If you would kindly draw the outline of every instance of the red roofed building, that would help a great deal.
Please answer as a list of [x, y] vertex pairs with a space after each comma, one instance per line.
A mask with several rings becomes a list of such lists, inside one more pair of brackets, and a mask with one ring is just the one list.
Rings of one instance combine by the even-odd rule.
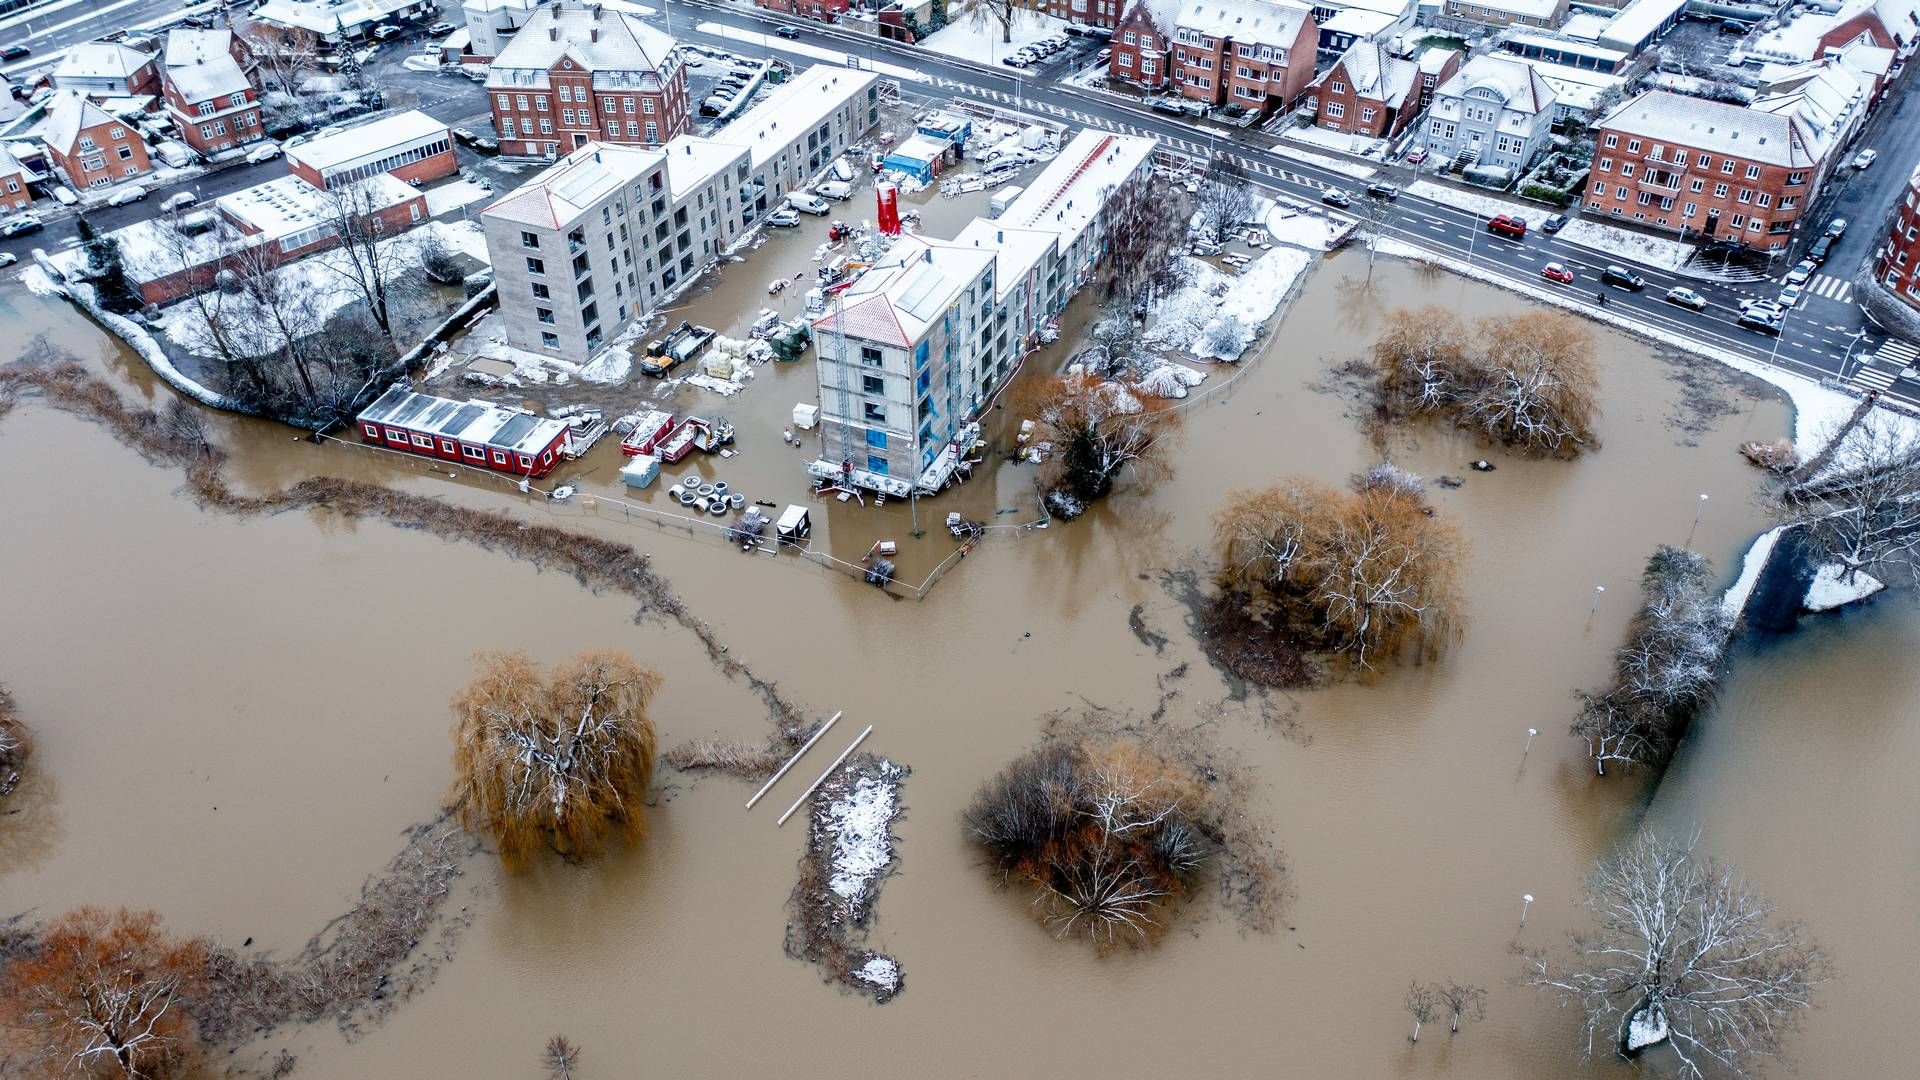
[[206, 158], [238, 148], [265, 137], [258, 94], [250, 76], [250, 61], [240, 40], [229, 30], [206, 30], [178, 28], [168, 32], [161, 67], [161, 81], [166, 108], [182, 140]]
[[101, 187], [151, 172], [147, 147], [130, 123], [107, 114], [78, 90], [63, 90], [48, 102], [48, 117], [42, 129], [42, 137], [52, 164], [77, 188]]

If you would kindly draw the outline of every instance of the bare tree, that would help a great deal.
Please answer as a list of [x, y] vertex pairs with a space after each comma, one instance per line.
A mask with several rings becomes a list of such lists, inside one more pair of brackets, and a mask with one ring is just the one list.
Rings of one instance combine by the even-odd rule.
[[1876, 413], [1842, 436], [1847, 444], [1835, 451], [1824, 471], [1784, 488], [1773, 499], [1775, 511], [1785, 524], [1799, 527], [1805, 548], [1817, 562], [1840, 565], [1847, 580], [1864, 571], [1877, 571], [1882, 575], [1903, 574], [1920, 585], [1920, 441], [1899, 425]]
[[1127, 384], [1105, 381], [1090, 373], [1061, 375], [1029, 384], [1018, 400], [1017, 409], [1037, 422], [1037, 439], [1052, 444], [1052, 453], [1039, 477], [1043, 488], [1063, 491], [1081, 503], [1106, 496], [1122, 473], [1131, 470], [1138, 479], [1153, 480], [1166, 468], [1168, 447], [1179, 426], [1180, 414], [1160, 399], [1143, 394]]
[[1454, 402], [1463, 391], [1470, 347], [1470, 330], [1452, 309], [1436, 306], [1413, 309], [1398, 309], [1388, 314], [1383, 332], [1373, 345], [1372, 358], [1381, 376], [1384, 393], [1390, 401], [1406, 401], [1414, 410], [1435, 411]]
[[1003, 43], [1011, 43], [1011, 26], [1019, 11], [1035, 8], [1031, 0], [950, 0], [949, 9], [955, 22], [963, 21], [973, 26], [983, 27], [990, 22], [997, 24], [1001, 30]]
[[276, 91], [291, 98], [298, 98], [303, 81], [318, 67], [318, 57], [313, 36], [305, 34], [276, 34], [258, 24], [249, 24], [235, 31], [259, 74], [261, 89]]
[[1409, 1038], [1409, 1042], [1417, 1042], [1422, 1027], [1434, 1021], [1443, 1005], [1441, 998], [1435, 987], [1422, 985], [1417, 980], [1410, 982], [1403, 1001], [1403, 1006], [1412, 1017], [1414, 1026]]
[[1827, 959], [1796, 924], [1776, 923], [1772, 906], [1746, 886], [1731, 868], [1695, 854], [1693, 840], [1681, 843], [1662, 840], [1643, 830], [1615, 855], [1601, 861], [1590, 884], [1587, 906], [1598, 922], [1594, 930], [1571, 934], [1571, 954], [1559, 962], [1543, 954], [1529, 956], [1528, 985], [1557, 992], [1563, 1002], [1585, 1013], [1585, 1051], [1590, 1056], [1605, 1043], [1630, 1059], [1660, 1047], [1673, 1053], [1675, 1076], [1700, 1080], [1716, 1069], [1745, 1078], [1757, 1059], [1780, 1058], [1785, 1038], [1810, 1005], [1813, 989], [1831, 973]]
[[548, 1040], [541, 1059], [547, 1071], [548, 1080], [572, 1080], [574, 1070], [578, 1067], [580, 1056], [580, 1049], [564, 1036], [556, 1034]]
[[1463, 1020], [1478, 1022], [1485, 1018], [1486, 992], [1484, 988], [1469, 984], [1461, 984], [1449, 979], [1431, 987], [1449, 1016], [1450, 1033], [1457, 1033]]
[[1108, 251], [1099, 265], [1096, 296], [1103, 306], [1120, 306], [1133, 315], [1142, 315], [1155, 301], [1180, 287], [1188, 278], [1190, 267], [1184, 257], [1194, 200], [1180, 187], [1133, 182], [1113, 194], [1109, 206]]
[[643, 800], [652, 772], [657, 737], [647, 708], [660, 683], [659, 676], [618, 652], [587, 652], [544, 673], [525, 653], [489, 653], [480, 655], [478, 676], [454, 701], [454, 785], [450, 801], [465, 826], [493, 838], [506, 866], [523, 868], [538, 848], [548, 845], [568, 857], [595, 852], [610, 831], [636, 840], [644, 831]]
[[165, 934], [155, 913], [85, 907], [68, 913], [49, 923], [33, 950], [8, 962], [0, 1002], [0, 1030], [7, 1030], [18, 1047], [51, 1075], [154, 1080], [186, 1073], [198, 1051], [198, 1038], [183, 1001], [200, 989], [207, 951], [199, 942], [176, 942]]
[[1381, 380], [1381, 401], [1388, 411], [1437, 412], [1494, 440], [1527, 452], [1572, 456], [1593, 445], [1597, 403], [1597, 374], [1592, 361], [1594, 345], [1591, 333], [1575, 319], [1560, 312], [1542, 311], [1482, 318], [1469, 326], [1442, 308], [1394, 312], [1373, 349], [1372, 358]]
[[0, 684], [0, 797], [4, 797], [16, 787], [22, 776], [21, 771], [32, 751], [32, 742], [26, 726], [18, 717], [13, 699], [4, 686]]
[[1381, 240], [1391, 231], [1398, 212], [1398, 200], [1369, 196], [1360, 205], [1361, 216], [1367, 237], [1367, 282], [1371, 282]]
[[326, 194], [329, 227], [339, 235], [340, 247], [325, 258], [325, 265], [362, 300], [375, 325], [390, 341], [394, 336], [393, 319], [395, 302], [409, 291], [420, 264], [410, 245], [393, 242], [400, 232], [387, 227], [380, 214], [386, 207], [377, 196], [374, 181], [368, 180], [329, 188]]
[[1218, 157], [1202, 180], [1196, 201], [1197, 211], [1196, 233], [1199, 238], [1216, 244], [1224, 242], [1243, 226], [1256, 220], [1258, 200], [1251, 180], [1245, 171], [1231, 157]]

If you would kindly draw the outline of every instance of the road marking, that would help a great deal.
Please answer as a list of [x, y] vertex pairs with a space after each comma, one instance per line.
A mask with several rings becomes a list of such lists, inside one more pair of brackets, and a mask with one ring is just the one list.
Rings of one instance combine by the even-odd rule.
[[1852, 288], [1851, 281], [1823, 274], [1815, 274], [1807, 287], [1809, 292], [1838, 301], [1845, 302]]

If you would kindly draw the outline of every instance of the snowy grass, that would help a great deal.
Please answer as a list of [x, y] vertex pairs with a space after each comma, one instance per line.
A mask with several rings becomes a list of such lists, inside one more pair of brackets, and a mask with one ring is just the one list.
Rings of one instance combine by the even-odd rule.
[[1281, 144], [1270, 148], [1270, 153], [1289, 160], [1311, 165], [1358, 179], [1371, 180], [1379, 172], [1375, 168], [1319, 154], [1292, 146]]
[[1237, 275], [1230, 275], [1202, 260], [1187, 256], [1188, 283], [1153, 306], [1146, 343], [1157, 348], [1179, 349], [1201, 359], [1238, 360], [1314, 258], [1309, 252], [1292, 248], [1276, 248], [1259, 256]]
[[1372, 138], [1334, 131], [1316, 126], [1307, 127], [1293, 127], [1282, 133], [1281, 139], [1378, 160], [1383, 159], [1389, 143], [1387, 139]]
[[1785, 527], [1776, 527], [1758, 536], [1745, 555], [1740, 574], [1722, 597], [1723, 610], [1730, 619], [1737, 619], [1742, 612]]
[[1818, 568], [1805, 596], [1803, 606], [1810, 612], [1823, 612], [1864, 599], [1884, 589], [1884, 583], [1862, 571], [1857, 571], [1850, 582], [1844, 579], [1845, 568], [1837, 564], [1824, 564]]
[[1011, 30], [1011, 42], [1004, 41], [1000, 24], [992, 19], [972, 20], [956, 15], [955, 21], [921, 42], [921, 47], [940, 54], [981, 64], [997, 64], [1026, 45], [1064, 32], [1068, 24], [1065, 20], [1023, 8], [1015, 8]]
[[464, 179], [459, 179], [428, 190], [424, 193], [428, 214], [437, 217], [466, 205], [488, 198], [492, 193], [490, 189]]
[[1346, 225], [1327, 216], [1286, 203], [1262, 198], [1265, 207], [1262, 217], [1263, 226], [1273, 242], [1319, 251], [1328, 250], [1335, 239], [1345, 231]]

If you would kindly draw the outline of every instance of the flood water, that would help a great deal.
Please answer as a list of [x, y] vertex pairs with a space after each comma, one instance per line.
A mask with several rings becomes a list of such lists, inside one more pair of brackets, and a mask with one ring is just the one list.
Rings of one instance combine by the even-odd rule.
[[[1283, 699], [1284, 725], [1234, 701], [1195, 647], [1161, 572], [1206, 566], [1210, 516], [1229, 490], [1299, 471], [1335, 483], [1378, 459], [1337, 397], [1313, 388], [1370, 340], [1384, 304], [1439, 303], [1471, 315], [1523, 303], [1473, 283], [1381, 263], [1371, 299], [1340, 284], [1365, 268], [1350, 254], [1317, 270], [1254, 364], [1191, 408], [1175, 475], [1149, 492], [1125, 491], [1074, 524], [993, 535], [922, 600], [902, 600], [794, 558], [748, 557], [704, 537], [574, 505], [553, 506], [348, 446], [316, 447], [271, 424], [217, 419], [239, 483], [264, 489], [317, 473], [351, 474], [596, 531], [638, 546], [740, 658], [814, 711], [876, 726], [865, 747], [909, 765], [898, 872], [881, 891], [870, 945], [900, 959], [907, 989], [884, 1008], [842, 993], [780, 951], [803, 826], [773, 820], [829, 759], [818, 750], [749, 815], [742, 783], [662, 772], [645, 843], [580, 868], [552, 863], [513, 878], [474, 858], [461, 897], [476, 919], [435, 985], [355, 1043], [324, 1027], [287, 1036], [303, 1077], [534, 1076], [539, 1046], [557, 1032], [581, 1045], [592, 1075], [1168, 1075], [1513, 1078], [1625, 1075], [1631, 1070], [1577, 1062], [1573, 1016], [1513, 984], [1512, 944], [1547, 945], [1573, 925], [1583, 872], [1646, 814], [1734, 861], [1833, 951], [1841, 973], [1792, 1049], [1816, 1076], [1896, 1075], [1890, 1030], [1913, 964], [1912, 776], [1920, 741], [1906, 726], [1920, 623], [1906, 594], [1739, 652], [1725, 695], [1658, 792], [1635, 778], [1595, 779], [1568, 736], [1572, 690], [1602, 679], [1651, 548], [1693, 537], [1727, 577], [1761, 520], [1737, 443], [1788, 431], [1782, 402], [1728, 391], [1735, 410], [1698, 436], [1670, 425], [1681, 389], [1640, 343], [1602, 333], [1602, 450], [1579, 463], [1515, 461], [1433, 428], [1395, 445], [1396, 462], [1423, 475], [1467, 478], [1433, 499], [1471, 538], [1466, 639], [1442, 661]], [[6, 912], [93, 903], [150, 905], [180, 929], [295, 950], [400, 846], [400, 830], [433, 814], [448, 781], [448, 698], [464, 681], [475, 648], [524, 648], [549, 661], [589, 646], [624, 648], [667, 674], [655, 712], [664, 747], [695, 736], [760, 737], [766, 712], [743, 686], [718, 677], [684, 630], [633, 618], [633, 603], [479, 550], [387, 527], [306, 515], [244, 521], [203, 513], [100, 429], [27, 400], [0, 424], [0, 670], [40, 740], [35, 773], [0, 826], [0, 891]], [[1088, 702], [1150, 714], [1167, 680], [1169, 724], [1208, 722], [1257, 779], [1258, 809], [1289, 856], [1292, 897], [1274, 934], [1250, 933], [1205, 895], [1155, 949], [1102, 954], [1054, 939], [981, 873], [959, 830], [958, 814], [980, 782], [1034, 742], [1042, 714]], [[1489, 989], [1489, 1018], [1450, 1040], [1442, 1027], [1409, 1047], [1400, 996], [1413, 979], [1475, 982]], [[913, 540], [904, 505], [821, 512], [836, 553], [890, 535], [924, 566], [954, 547], [943, 529]], [[0, 297], [141, 395], [165, 393], [83, 321], [10, 287]], [[917, 510], [1032, 503], [1022, 467], [1005, 466]], [[581, 467], [589, 493], [618, 484], [604, 446]], [[1134, 606], [1170, 643], [1158, 653], [1128, 629]], [[1538, 898], [1519, 929], [1521, 893]]]

